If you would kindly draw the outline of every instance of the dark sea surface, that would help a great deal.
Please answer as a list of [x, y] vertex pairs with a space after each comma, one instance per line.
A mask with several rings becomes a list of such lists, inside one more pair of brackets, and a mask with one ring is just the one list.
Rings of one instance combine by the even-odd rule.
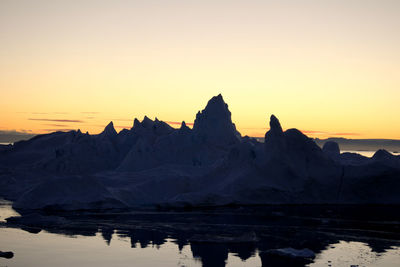
[[[229, 207], [176, 210], [128, 210], [59, 212], [49, 211], [33, 212], [13, 211], [10, 202], [0, 201], [0, 251], [11, 251], [15, 254], [12, 259], [0, 258], [0, 266], [177, 266], [358, 266], [400, 266], [400, 215], [398, 206], [336, 206], [320, 205]], [[306, 249], [315, 253], [315, 257], [292, 257], [277, 252], [281, 250], [286, 251], [291, 248], [299, 250]], [[10, 216], [21, 216], [7, 220]]]

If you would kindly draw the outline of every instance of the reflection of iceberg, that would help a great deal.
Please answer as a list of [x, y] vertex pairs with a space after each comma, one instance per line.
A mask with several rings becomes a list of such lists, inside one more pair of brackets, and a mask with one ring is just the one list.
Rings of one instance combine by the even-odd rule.
[[183, 123], [180, 129], [175, 129], [158, 119], [152, 120], [146, 116], [141, 122], [135, 118], [133, 128], [117, 133], [111, 122], [100, 135], [83, 134], [79, 131], [59, 132], [37, 136], [27, 141], [18, 142], [10, 149], [0, 152], [0, 196], [14, 201], [14, 206], [19, 208], [96, 209], [142, 206], [208, 206], [232, 204], [317, 203], [400, 203], [400, 157], [380, 150], [371, 158], [349, 153], [340, 154], [338, 145], [333, 142], [327, 143], [322, 150], [309, 138], [296, 129], [283, 130], [278, 119], [272, 115], [270, 119], [270, 129], [265, 136], [265, 144], [247, 136], [241, 137], [231, 119], [231, 113], [220, 94], [210, 100], [205, 109], [197, 114], [192, 130]]
[[[326, 264], [326, 259], [332, 260], [339, 259], [340, 255], [332, 259], [332, 255], [321, 258], [321, 252], [335, 250], [332, 245], [339, 248], [338, 243], [355, 242], [363, 242], [361, 247], [378, 253], [372, 253], [378, 257], [382, 257], [395, 246], [399, 248], [398, 222], [400, 219], [397, 206], [369, 207], [347, 205], [343, 206], [308, 205], [298, 206], [273, 205], [267, 206], [233, 207], [217, 207], [211, 210], [198, 209], [193, 211], [165, 212], [157, 212], [146, 210], [135, 210], [130, 212], [102, 211], [51, 212], [42, 210], [23, 210], [20, 217], [9, 218], [2, 226], [20, 228], [35, 233], [28, 237], [40, 241], [42, 234], [55, 233], [60, 241], [65, 235], [85, 239], [80, 236], [100, 237], [102, 246], [105, 242], [111, 247], [115, 246], [119, 249], [130, 247], [140, 249], [152, 247], [162, 250], [164, 244], [172, 242], [176, 244], [168, 248], [168, 257], [171, 257], [171, 251], [190, 251], [193, 257], [200, 260], [204, 266], [229, 266], [229, 257], [234, 256], [246, 261], [254, 256], [261, 260], [263, 266], [303, 266], [312, 260], [314, 253], [317, 254], [316, 261], [320, 264]], [[87, 252], [94, 248], [92, 241], [90, 247], [76, 247], [78, 254], [87, 256]], [[31, 253], [18, 253], [19, 257], [43, 257], [43, 254]], [[352, 256], [358, 256], [357, 247], [353, 246]], [[129, 244], [118, 245], [121, 238]], [[62, 253], [67, 256], [66, 263], [71, 257], [66, 253]], [[98, 257], [90, 259], [102, 262]], [[350, 261], [348, 265], [361, 263]], [[351, 246], [343, 246], [346, 250]], [[375, 219], [371, 220], [371, 213]], [[45, 238], [42, 242], [48, 242]]]

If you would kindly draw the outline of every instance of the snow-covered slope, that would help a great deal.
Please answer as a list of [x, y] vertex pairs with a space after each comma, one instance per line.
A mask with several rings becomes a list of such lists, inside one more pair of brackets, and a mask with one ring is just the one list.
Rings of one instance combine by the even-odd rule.
[[45, 208], [70, 209], [115, 208], [125, 207], [169, 205], [175, 206], [192, 205], [258, 204], [343, 203], [385, 203], [400, 204], [400, 158], [380, 149], [371, 159], [352, 153], [340, 153], [339, 146], [334, 142], [327, 142], [322, 149], [309, 138], [296, 129], [283, 130], [277, 117], [271, 116], [269, 122], [270, 129], [265, 136], [265, 142], [261, 143], [252, 138], [242, 137], [231, 120], [231, 114], [222, 96], [218, 95], [212, 98], [197, 116], [192, 130], [183, 121], [180, 128], [176, 129], [157, 119], [153, 120], [145, 116], [142, 122], [135, 118], [132, 129], [116, 132], [111, 121], [99, 135], [84, 134], [79, 131], [61, 132], [37, 136], [27, 141], [21, 141], [0, 151], [0, 196], [13, 200], [15, 207], [28, 209]]

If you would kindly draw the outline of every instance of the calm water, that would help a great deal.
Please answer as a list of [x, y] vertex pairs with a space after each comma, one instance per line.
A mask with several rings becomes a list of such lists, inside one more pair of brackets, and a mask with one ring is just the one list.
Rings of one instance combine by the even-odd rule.
[[[118, 211], [102, 213], [85, 212], [25, 214], [18, 218], [5, 223], [5, 218], [20, 215], [10, 208], [10, 203], [2, 201], [0, 207], [0, 219], [2, 223], [0, 230], [0, 251], [14, 251], [14, 257], [10, 259], [0, 258], [0, 266], [175, 266], [348, 266], [352, 265], [367, 266], [399, 266], [400, 258], [400, 235], [399, 222], [398, 207], [324, 207], [320, 206], [300, 207], [237, 207], [209, 210], [185, 211]], [[271, 250], [288, 247], [310, 249], [316, 253], [315, 260], [294, 259], [270, 254]]]

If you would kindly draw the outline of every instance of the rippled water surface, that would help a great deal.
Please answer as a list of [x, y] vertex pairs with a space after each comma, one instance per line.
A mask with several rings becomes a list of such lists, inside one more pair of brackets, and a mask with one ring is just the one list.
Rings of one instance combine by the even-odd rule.
[[[399, 228], [397, 211], [399, 207], [334, 207], [330, 206], [288, 207], [234, 207], [209, 210], [175, 211], [129, 211], [46, 213], [21, 213], [22, 217], [5, 221], [8, 217], [20, 215], [10, 207], [10, 202], [2, 201], [0, 207], [0, 251], [14, 251], [14, 257], [10, 259], [0, 258], [0, 266], [168, 266], [348, 266], [352, 265], [367, 266], [399, 266], [400, 258]], [[286, 248], [303, 249], [307, 248], [315, 253], [315, 258], [294, 258], [283, 255], [278, 255], [273, 251]]]

